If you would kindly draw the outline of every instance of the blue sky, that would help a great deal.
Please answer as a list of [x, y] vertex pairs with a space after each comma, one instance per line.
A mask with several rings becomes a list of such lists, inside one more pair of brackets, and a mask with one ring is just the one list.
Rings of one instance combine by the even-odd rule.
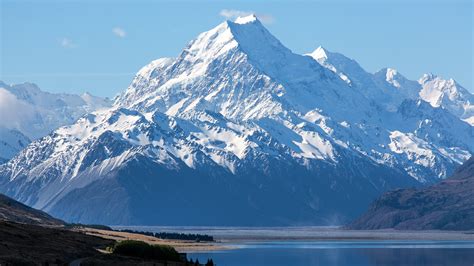
[[472, 92], [474, 88], [473, 73], [473, 5], [471, 0], [414, 0], [319, 1], [81, 1], [1, 0], [1, 58], [0, 79], [8, 83], [34, 82], [46, 91], [79, 93], [89, 91], [96, 95], [112, 97], [126, 88], [139, 68], [156, 58], [177, 56], [185, 45], [200, 33], [212, 28], [230, 16], [239, 12], [254, 12], [261, 17], [269, 30], [289, 48], [298, 54], [310, 52], [320, 45], [331, 51], [339, 52], [358, 61], [367, 71], [374, 72], [384, 67], [392, 67], [411, 79], [418, 79], [423, 73], [430, 72], [455, 79]]

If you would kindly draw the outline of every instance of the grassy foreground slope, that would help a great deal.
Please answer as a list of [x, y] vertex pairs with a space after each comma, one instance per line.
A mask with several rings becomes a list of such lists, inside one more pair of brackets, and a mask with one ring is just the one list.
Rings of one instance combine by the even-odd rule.
[[66, 224], [60, 220], [53, 217], [46, 213], [27, 206], [0, 193], [0, 220], [12, 221], [14, 222], [28, 224], [36, 224], [56, 226], [60, 226]]

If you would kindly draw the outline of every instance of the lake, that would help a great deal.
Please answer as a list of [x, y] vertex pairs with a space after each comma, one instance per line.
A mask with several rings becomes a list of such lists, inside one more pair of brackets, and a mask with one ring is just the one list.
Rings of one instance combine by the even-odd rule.
[[344, 266], [400, 265], [407, 266], [441, 265], [452, 266], [474, 266], [474, 232], [424, 231], [401, 231], [387, 230], [377, 231], [343, 230], [337, 227], [185, 227], [143, 226], [116, 226], [115, 229], [128, 229], [155, 232], [172, 232], [205, 234], [212, 235], [217, 241], [216, 245], [222, 245], [226, 250], [198, 252], [188, 252], [188, 258], [197, 259], [204, 264], [210, 257], [219, 266], [251, 265], [255, 266], [266, 265], [304, 266], [313, 265], [327, 266], [331, 265]]
[[474, 241], [346, 241], [274, 241], [245, 243], [235, 245], [236, 249], [212, 252], [188, 254], [188, 258], [197, 259], [201, 262], [206, 262], [208, 258], [212, 258], [215, 263], [220, 266], [252, 265], [256, 266], [265, 265], [291, 265], [295, 266], [320, 265], [356, 266], [381, 265], [409, 265], [418, 266], [423, 265], [474, 266]]

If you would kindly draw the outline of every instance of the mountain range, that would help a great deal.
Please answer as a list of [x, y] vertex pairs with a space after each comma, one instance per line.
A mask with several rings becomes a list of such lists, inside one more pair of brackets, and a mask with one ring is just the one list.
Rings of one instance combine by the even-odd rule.
[[0, 168], [0, 191], [24, 203], [47, 212], [66, 221], [86, 223], [154, 225], [321, 225], [341, 224], [355, 218], [380, 194], [392, 188], [422, 186], [437, 182], [448, 176], [474, 152], [473, 95], [453, 80], [446, 80], [429, 74], [416, 81], [408, 80], [395, 70], [387, 68], [373, 74], [366, 71], [354, 60], [320, 47], [308, 55], [295, 54], [271, 34], [254, 15], [224, 22], [191, 41], [177, 57], [157, 59], [141, 69], [126, 90], [116, 97], [112, 107], [88, 113], [76, 121], [32, 142]]
[[33, 140], [45, 136], [61, 126], [74, 123], [78, 118], [87, 113], [103, 108], [108, 108], [112, 105], [110, 100], [94, 96], [88, 93], [79, 95], [60, 93], [58, 94], [42, 91], [37, 85], [30, 83], [8, 85], [0, 81], [0, 163], [10, 159]]

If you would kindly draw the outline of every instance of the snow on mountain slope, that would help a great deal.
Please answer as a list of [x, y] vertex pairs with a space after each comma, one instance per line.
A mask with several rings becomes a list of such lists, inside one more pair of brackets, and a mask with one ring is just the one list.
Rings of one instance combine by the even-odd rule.
[[[236, 121], [258, 120], [264, 118], [288, 122], [278, 123], [280, 129], [282, 124], [286, 131], [292, 131], [298, 124], [306, 122], [299, 117], [311, 112], [317, 113], [324, 109], [325, 116], [342, 121], [347, 119], [357, 124], [364, 115], [353, 111], [364, 113], [377, 112], [371, 107], [358, 104], [367, 100], [361, 95], [347, 86], [331, 73], [309, 58], [294, 54], [273, 37], [259, 22], [255, 20], [245, 24], [225, 22], [208, 32], [203, 33], [186, 47], [182, 54], [172, 62], [164, 58], [150, 76], [137, 75], [130, 88], [117, 98], [116, 105], [145, 112], [158, 110], [172, 116], [180, 116], [190, 110], [205, 110], [221, 114], [227, 118]], [[287, 137], [281, 139], [285, 144], [294, 147], [299, 156], [312, 157], [332, 157], [329, 142], [321, 140], [312, 140], [328, 134], [320, 128], [318, 133], [314, 132], [307, 136], [312, 139], [293, 140]], [[298, 119], [298, 123], [287, 119]], [[331, 108], [337, 104], [340, 108]], [[291, 112], [298, 113], [295, 117]]]
[[395, 69], [389, 68], [382, 69], [374, 74], [369, 73], [362, 68], [357, 62], [341, 54], [332, 52], [320, 46], [311, 53], [307, 55], [313, 58], [324, 67], [337, 74], [340, 78], [351, 86], [355, 87], [360, 90], [365, 96], [392, 111], [405, 99], [421, 99], [429, 103], [434, 107], [442, 107], [471, 125], [474, 120], [474, 96], [468, 91], [452, 79], [446, 80], [431, 74], [426, 74], [417, 81], [408, 80]]
[[418, 82], [409, 80], [401, 74], [395, 69], [391, 68], [384, 68], [374, 74], [374, 77], [381, 86], [386, 85], [386, 83], [390, 84], [395, 91], [400, 94], [402, 98], [409, 99], [419, 99], [418, 95], [420, 88]]
[[390, 69], [375, 75], [366, 72], [354, 61], [339, 54], [334, 61], [328, 51], [319, 49], [312, 57], [295, 54], [281, 44], [253, 15], [232, 22], [227, 21], [198, 36], [175, 58], [156, 59], [138, 72], [128, 89], [116, 98], [114, 107], [87, 114], [71, 125], [62, 127], [32, 143], [6, 164], [0, 167], [0, 189], [9, 196], [70, 221], [133, 224], [183, 224], [183, 213], [194, 219], [191, 224], [277, 225], [288, 224], [334, 224], [358, 215], [372, 199], [387, 189], [433, 182], [451, 173], [454, 168], [469, 158], [474, 150], [474, 129], [445, 110], [408, 96], [407, 88], [413, 84]]
[[[334, 53], [329, 51], [321, 46], [320, 46], [308, 55], [318, 61], [321, 65], [338, 74], [340, 78], [349, 84], [355, 86], [359, 86], [365, 83], [370, 82], [370, 80], [367, 80], [368, 74], [357, 62], [338, 53]], [[348, 75], [351, 75], [350, 79]]]
[[[21, 149], [25, 147], [28, 142], [46, 135], [60, 126], [73, 123], [78, 118], [84, 114], [102, 108], [110, 107], [111, 104], [109, 100], [96, 97], [86, 93], [80, 96], [69, 94], [55, 94], [41, 91], [35, 84], [27, 83], [22, 84], [10, 85], [0, 82], [0, 127], [3, 128], [0, 134], [0, 140], [4, 145], [8, 146], [8, 153], [6, 147], [2, 152], [4, 159], [9, 159]], [[22, 143], [20, 146], [18, 140]]]
[[20, 132], [16, 130], [12, 129], [8, 129], [0, 126], [0, 164], [4, 163], [9, 159], [13, 157], [17, 152], [24, 148], [30, 143], [30, 139], [25, 136]]
[[429, 103], [434, 107], [442, 107], [447, 109], [448, 111], [474, 126], [474, 95], [472, 94], [452, 79], [446, 80], [432, 74], [425, 74], [423, 77], [419, 79], [419, 83], [421, 84], [422, 88], [419, 94], [422, 99]]
[[354, 60], [347, 57], [339, 53], [331, 52], [321, 46], [308, 55], [313, 58], [324, 67], [335, 73], [350, 86], [361, 92], [364, 96], [390, 111], [395, 111], [398, 105], [405, 99], [412, 99], [416, 98], [416, 92], [411, 84], [408, 86], [399, 86], [398, 80], [403, 80], [403, 85], [406, 85], [405, 78], [392, 69], [384, 69], [375, 74], [368, 73]]

